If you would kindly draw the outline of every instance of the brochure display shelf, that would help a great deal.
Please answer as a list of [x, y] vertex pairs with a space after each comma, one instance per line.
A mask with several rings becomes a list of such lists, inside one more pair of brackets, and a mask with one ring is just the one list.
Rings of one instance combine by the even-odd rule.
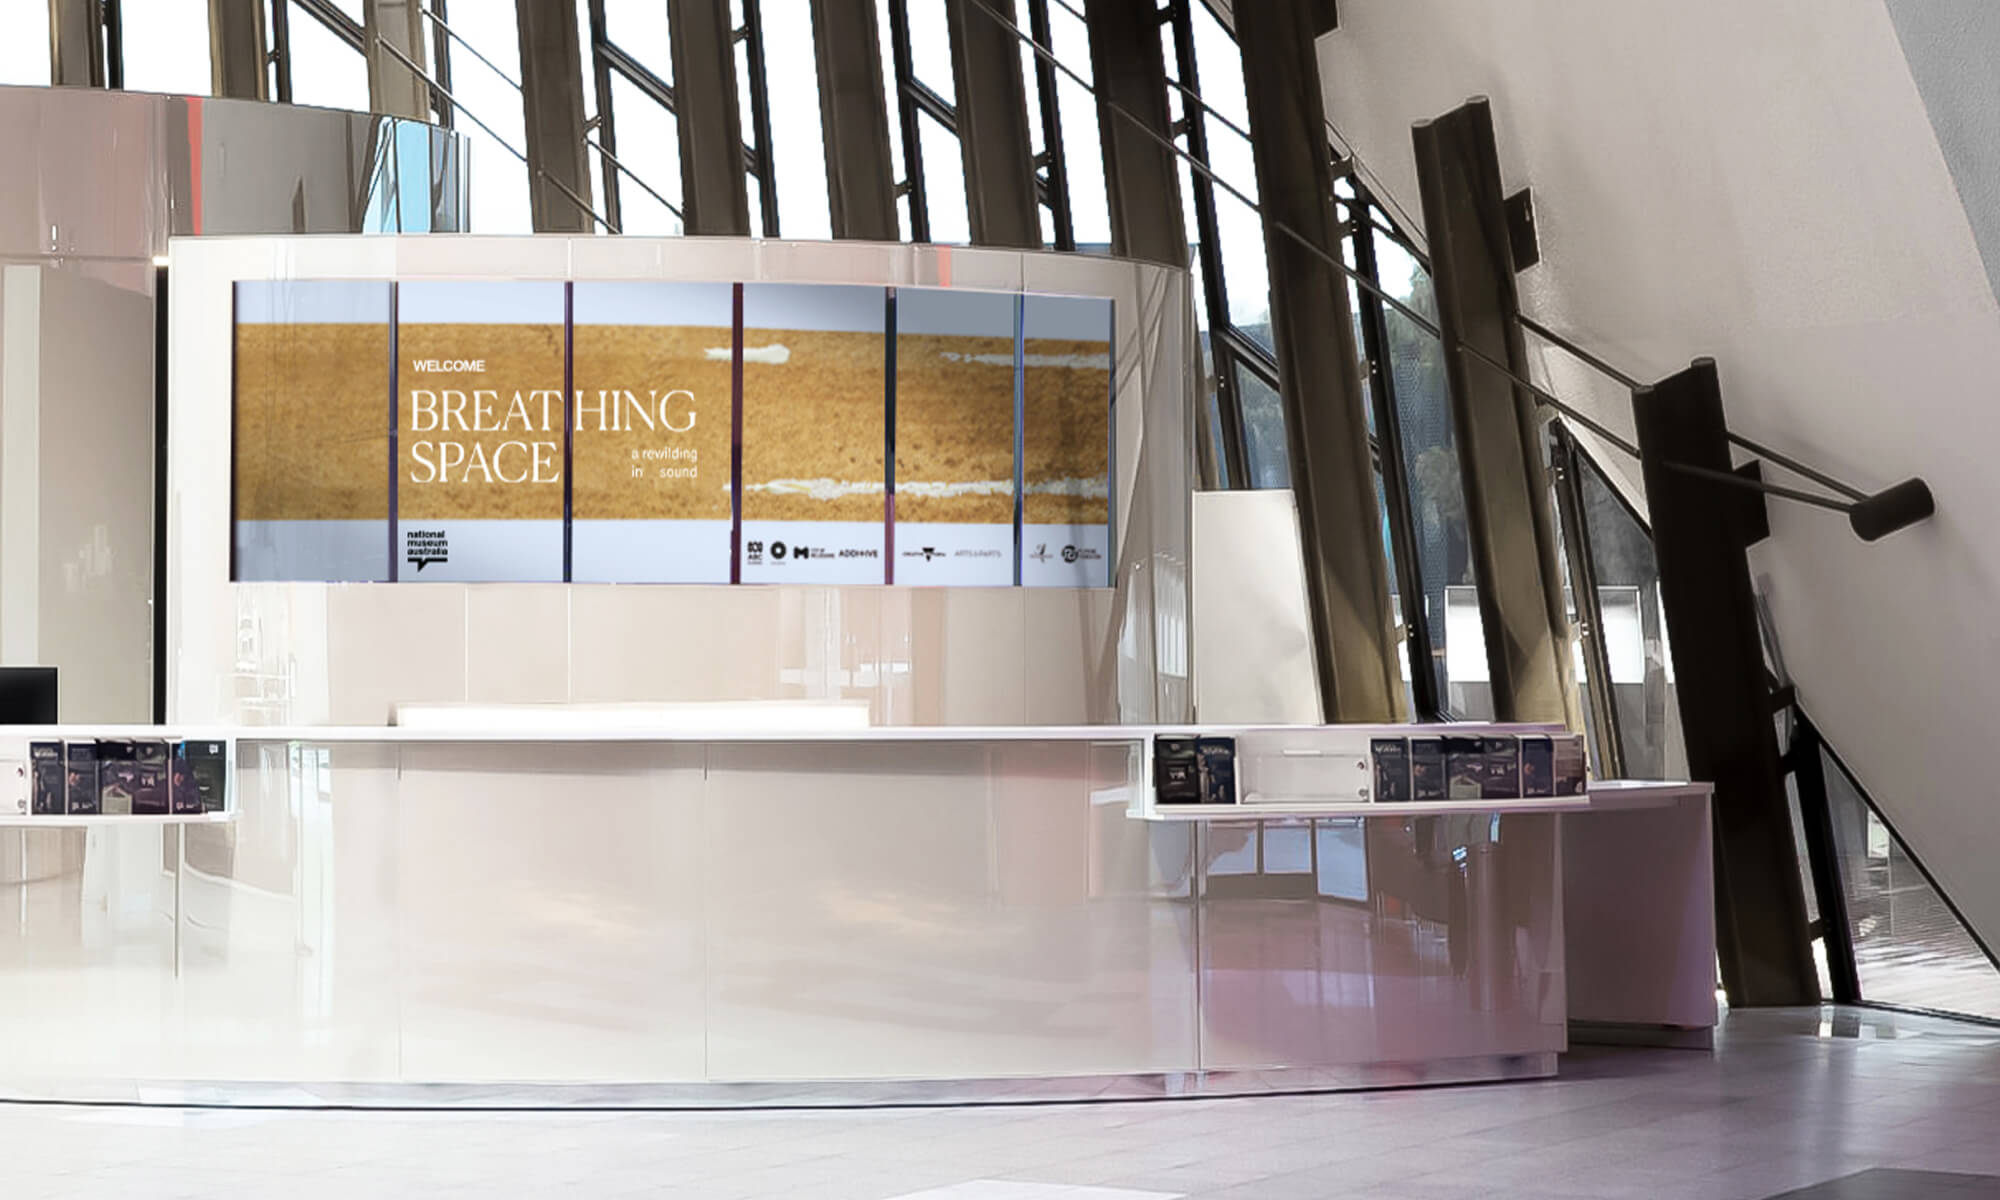
[[1332, 819], [1337, 818], [1391, 819], [1483, 813], [1559, 813], [1588, 811], [1592, 804], [1587, 796], [1486, 800], [1372, 803], [1364, 802], [1320, 802], [1307, 798], [1292, 799], [1278, 798], [1227, 805], [1151, 805], [1136, 814], [1140, 819], [1159, 822]]
[[157, 827], [230, 824], [234, 819], [232, 798], [235, 755], [234, 737], [226, 730], [171, 729], [158, 726], [62, 725], [38, 727], [0, 726], [0, 829], [50, 829], [118, 826]]

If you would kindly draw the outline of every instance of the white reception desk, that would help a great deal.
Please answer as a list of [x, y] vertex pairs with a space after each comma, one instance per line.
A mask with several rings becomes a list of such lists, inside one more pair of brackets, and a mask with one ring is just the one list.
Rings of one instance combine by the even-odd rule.
[[[0, 1097], [240, 1104], [698, 1105], [1130, 1097], [1449, 1082], [1552, 1074], [1568, 1034], [1559, 814], [1488, 800], [1435, 811], [1388, 804], [1192, 820], [1140, 820], [1150, 729], [1102, 726], [663, 733], [632, 729], [466, 732], [413, 728], [76, 730], [74, 736], [229, 736], [236, 742], [233, 819], [176, 826], [108, 816], [67, 828], [24, 817], [0, 833], [0, 872], [15, 913], [0, 929], [10, 1019], [0, 1023]], [[1705, 827], [1705, 792], [1683, 787], [1661, 801], [1695, 800]]]

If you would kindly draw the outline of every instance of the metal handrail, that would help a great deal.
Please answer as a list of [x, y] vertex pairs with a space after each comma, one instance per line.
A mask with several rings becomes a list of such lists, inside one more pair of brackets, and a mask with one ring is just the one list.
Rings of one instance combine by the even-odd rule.
[[523, 91], [523, 84], [513, 79], [505, 70], [478, 50], [475, 46], [454, 30], [428, 6], [422, 6], [420, 10], [421, 15], [430, 20], [446, 33], [454, 42], [463, 47], [476, 58], [513, 87], [517, 91]]
[[583, 139], [585, 144], [595, 149], [625, 177], [635, 183], [670, 211], [679, 220], [686, 221], [683, 210], [668, 200], [627, 167], [609, 150], [600, 143], [586, 134]]

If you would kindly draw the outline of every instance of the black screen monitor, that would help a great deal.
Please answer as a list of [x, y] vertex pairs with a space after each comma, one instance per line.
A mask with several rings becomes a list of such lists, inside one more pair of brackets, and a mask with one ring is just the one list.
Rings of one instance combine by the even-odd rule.
[[57, 669], [53, 667], [0, 667], [0, 725], [11, 726], [36, 725], [53, 725], [57, 723]]

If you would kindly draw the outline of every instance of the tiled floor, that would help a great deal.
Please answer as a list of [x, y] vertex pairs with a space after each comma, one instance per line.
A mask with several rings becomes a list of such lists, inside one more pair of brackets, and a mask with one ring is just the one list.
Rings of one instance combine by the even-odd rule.
[[2000, 1196], [2000, 1146], [2000, 1029], [1876, 1012], [1734, 1013], [1719, 1036], [1717, 1052], [1588, 1049], [1567, 1057], [1558, 1081], [1420, 1091], [1142, 1104], [802, 1112], [433, 1114], [0, 1107], [0, 1187], [6, 1197], [235, 1197], [284, 1200], [410, 1196], [593, 1200], [598, 1197], [801, 1198], [805, 1200], [1286, 1200], [1327, 1197], [1676, 1197], [1755, 1200], [1828, 1183], [1796, 1200]]

